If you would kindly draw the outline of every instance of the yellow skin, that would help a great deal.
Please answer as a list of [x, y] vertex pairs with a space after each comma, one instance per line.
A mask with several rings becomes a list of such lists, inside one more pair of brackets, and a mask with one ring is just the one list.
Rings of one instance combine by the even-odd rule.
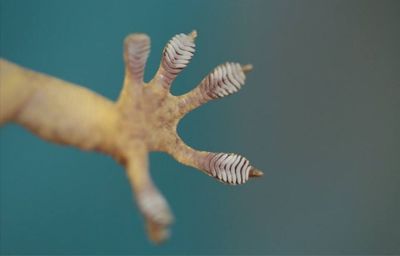
[[238, 155], [229, 153], [214, 153], [194, 150], [182, 141], [176, 131], [178, 123], [183, 116], [195, 108], [210, 100], [222, 97], [237, 92], [244, 83], [244, 72], [251, 70], [251, 65], [241, 66], [236, 63], [227, 63], [216, 68], [199, 86], [188, 93], [180, 96], [171, 95], [169, 90], [172, 82], [178, 74], [188, 63], [194, 52], [194, 40], [197, 35], [196, 30], [187, 35], [181, 34], [174, 37], [165, 47], [160, 67], [153, 79], [148, 83], [143, 83], [143, 74], [150, 47], [150, 38], [144, 34], [131, 34], [124, 40], [125, 79], [119, 100], [113, 102], [98, 94], [78, 85], [26, 69], [0, 58], [0, 125], [10, 122], [15, 122], [25, 127], [35, 134], [48, 141], [74, 146], [84, 150], [96, 150], [112, 156], [125, 167], [139, 208], [146, 221], [149, 238], [156, 243], [164, 241], [168, 236], [168, 226], [173, 222], [173, 216], [165, 199], [152, 182], [148, 168], [148, 152], [153, 151], [160, 151], [168, 153], [181, 163], [199, 169], [225, 183], [234, 185], [244, 183], [248, 178], [261, 176], [262, 172], [251, 166], [246, 159]]

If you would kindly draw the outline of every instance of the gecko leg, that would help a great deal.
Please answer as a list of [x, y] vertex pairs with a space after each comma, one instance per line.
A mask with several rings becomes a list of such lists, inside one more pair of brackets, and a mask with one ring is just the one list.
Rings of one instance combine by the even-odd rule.
[[117, 101], [112, 101], [82, 86], [69, 82], [19, 66], [0, 58], [0, 125], [10, 122], [18, 123], [42, 138], [52, 142], [73, 146], [86, 150], [98, 151], [110, 155], [124, 165], [130, 183], [139, 209], [144, 217], [150, 240], [159, 243], [167, 239], [169, 235], [169, 226], [174, 220], [167, 202], [150, 178], [148, 162], [148, 153], [152, 151], [163, 151], [171, 155], [181, 163], [198, 169], [224, 183], [233, 185], [245, 183], [249, 178], [262, 176], [262, 172], [251, 165], [247, 159], [235, 153], [216, 153], [196, 150], [185, 144], [176, 132], [179, 121], [189, 112], [207, 102], [230, 95], [239, 91], [245, 83], [245, 73], [251, 70], [251, 65], [243, 65], [233, 62], [229, 62], [216, 67], [210, 74], [205, 77], [197, 87], [184, 95], [176, 96], [171, 94], [170, 89], [175, 79], [189, 63], [195, 52], [195, 39], [198, 33], [194, 31], [188, 34], [180, 33], [170, 39], [164, 48], [159, 68], [152, 80], [147, 83], [143, 80], [146, 63], [150, 52], [150, 39], [147, 35], [135, 33], [125, 37], [123, 54], [125, 65], [125, 76], [122, 90]]

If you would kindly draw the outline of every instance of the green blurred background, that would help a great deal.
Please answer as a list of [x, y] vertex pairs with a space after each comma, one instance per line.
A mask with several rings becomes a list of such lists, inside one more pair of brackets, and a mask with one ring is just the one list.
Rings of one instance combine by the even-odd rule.
[[147, 241], [141, 217], [132, 201], [130, 188], [122, 168], [109, 157], [44, 142], [19, 126], [7, 125], [0, 129], [1, 208], [0, 213], [1, 254], [219, 254], [367, 254], [400, 253], [400, 1], [113, 1], [12, 1], [0, 0], [1, 56], [24, 66], [84, 85], [112, 99], [117, 99], [123, 79], [122, 42], [127, 33], [144, 32], [152, 37], [152, 50], [145, 78], [150, 79], [158, 67], [162, 48], [174, 34], [198, 29], [197, 53], [192, 62], [173, 85], [173, 93], [180, 94], [190, 90], [216, 65], [229, 60], [255, 65], [243, 90], [233, 96], [206, 105], [186, 117], [179, 126], [179, 132], [186, 142], [196, 148], [213, 151], [238, 152], [248, 157], [254, 165], [265, 171], [265, 177], [242, 186], [226, 186], [195, 170], [181, 165], [165, 154], [151, 153], [151, 172], [157, 184], [167, 197], [176, 216], [176, 221], [170, 241], [161, 247], [155, 247]]

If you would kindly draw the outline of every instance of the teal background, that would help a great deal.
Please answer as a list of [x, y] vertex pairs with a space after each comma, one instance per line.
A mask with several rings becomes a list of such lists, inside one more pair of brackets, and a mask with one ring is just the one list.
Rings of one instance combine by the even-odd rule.
[[242, 186], [225, 186], [195, 170], [181, 165], [165, 154], [151, 153], [151, 172], [157, 184], [169, 200], [176, 217], [170, 241], [158, 248], [147, 241], [142, 221], [132, 200], [130, 188], [122, 168], [109, 157], [44, 142], [19, 126], [8, 124], [0, 129], [0, 240], [1, 254], [282, 254], [367, 254], [400, 253], [400, 29], [400, 1], [89, 1], [22, 1], [0, 0], [1, 56], [24, 66], [84, 85], [114, 100], [121, 89], [123, 76], [122, 41], [131, 32], [145, 32], [152, 37], [152, 50], [145, 76], [149, 80], [158, 67], [162, 48], [174, 34], [198, 29], [197, 53], [189, 66], [174, 83], [173, 94], [180, 94], [193, 88], [213, 67], [228, 60], [254, 64], [254, 70], [248, 77], [246, 85], [238, 94], [206, 105], [187, 116], [180, 124], [179, 131], [187, 143], [199, 149], [241, 153], [266, 173], [265, 177]]

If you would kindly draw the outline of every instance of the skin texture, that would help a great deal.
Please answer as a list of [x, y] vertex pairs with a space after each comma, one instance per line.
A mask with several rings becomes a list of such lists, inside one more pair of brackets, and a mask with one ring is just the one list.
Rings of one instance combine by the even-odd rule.
[[233, 185], [245, 183], [249, 178], [262, 176], [262, 172], [251, 166], [244, 157], [231, 153], [215, 153], [195, 150], [188, 146], [181, 140], [176, 131], [178, 123], [188, 112], [211, 100], [223, 97], [236, 92], [243, 86], [245, 78], [244, 72], [250, 71], [251, 65], [242, 66], [237, 63], [227, 63], [219, 66], [205, 78], [196, 88], [184, 95], [176, 96], [170, 94], [170, 86], [174, 79], [189, 62], [194, 52], [194, 40], [198, 33], [194, 31], [188, 35], [182, 34], [177, 35], [170, 40], [164, 49], [161, 64], [154, 78], [148, 83], [143, 82], [143, 73], [150, 50], [150, 38], [144, 34], [132, 34], [126, 37], [124, 44], [125, 78], [122, 91], [118, 100], [113, 102], [81, 86], [23, 68], [4, 59], [0, 59], [0, 125], [10, 122], [18, 123], [43, 139], [56, 143], [74, 146], [84, 150], [95, 150], [110, 155], [125, 167], [128, 178], [131, 184], [137, 204], [145, 220], [149, 238], [156, 243], [164, 241], [169, 235], [168, 227], [173, 221], [173, 216], [165, 199], [153, 183], [148, 168], [148, 153], [152, 151], [161, 151], [172, 155], [177, 161], [200, 170], [224, 183]]

